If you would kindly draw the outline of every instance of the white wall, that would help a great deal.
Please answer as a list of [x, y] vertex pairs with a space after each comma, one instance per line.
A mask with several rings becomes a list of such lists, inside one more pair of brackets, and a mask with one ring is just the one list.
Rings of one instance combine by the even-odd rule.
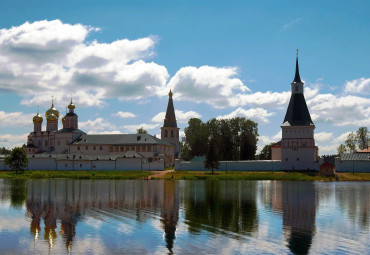
[[336, 172], [370, 172], [370, 161], [350, 160], [343, 160], [342, 162], [338, 156], [336, 159], [335, 157], [335, 168]]
[[55, 170], [56, 168], [56, 162], [55, 158], [35, 158], [29, 157], [29, 161], [28, 166], [26, 169], [31, 170]]
[[[221, 161], [220, 164], [219, 171], [273, 171], [277, 171], [281, 170], [281, 161], [275, 160], [255, 160], [253, 161]], [[210, 171], [210, 169], [204, 168], [204, 162], [192, 162], [186, 161], [180, 162], [176, 160], [175, 170], [198, 171]]]

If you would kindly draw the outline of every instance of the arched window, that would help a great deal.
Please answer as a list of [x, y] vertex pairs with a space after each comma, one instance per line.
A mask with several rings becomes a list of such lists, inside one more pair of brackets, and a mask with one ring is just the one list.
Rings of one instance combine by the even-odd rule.
[[173, 139], [174, 135], [173, 130], [171, 130], [171, 136]]
[[168, 132], [169, 131], [165, 130], [164, 135], [166, 137], [168, 137]]

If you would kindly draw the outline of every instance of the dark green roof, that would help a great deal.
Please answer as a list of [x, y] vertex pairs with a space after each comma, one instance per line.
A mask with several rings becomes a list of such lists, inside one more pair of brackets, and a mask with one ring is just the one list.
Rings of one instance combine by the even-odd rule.
[[169, 101], [168, 99], [168, 104], [164, 121], [164, 123], [163, 127], [172, 127], [177, 128], [177, 124], [176, 119], [175, 112], [173, 104], [172, 94], [170, 92]]
[[345, 153], [341, 155], [341, 160], [345, 161], [348, 160], [365, 161], [370, 161], [370, 153]]
[[174, 146], [170, 143], [162, 140], [152, 136], [148, 134], [82, 134], [73, 144], [83, 145], [96, 144], [122, 145], [154, 145], [158, 144]]
[[71, 128], [62, 128], [64, 129], [60, 129], [55, 132], [70, 132], [77, 133], [86, 134], [86, 133], [79, 129]]
[[291, 96], [287, 111], [285, 116], [283, 125], [298, 126], [307, 126], [314, 125], [311, 119], [305, 99], [303, 94], [301, 93], [293, 93]]

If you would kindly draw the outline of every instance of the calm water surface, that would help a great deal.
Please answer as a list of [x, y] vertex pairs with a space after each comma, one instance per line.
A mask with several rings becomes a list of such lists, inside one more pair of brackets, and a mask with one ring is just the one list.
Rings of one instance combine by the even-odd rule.
[[81, 253], [96, 254], [280, 254], [370, 254], [370, 184], [363, 182], [346, 182], [332, 183], [310, 182], [248, 181], [173, 181], [69, 180], [0, 180], [0, 254], [46, 254], [77, 254]]

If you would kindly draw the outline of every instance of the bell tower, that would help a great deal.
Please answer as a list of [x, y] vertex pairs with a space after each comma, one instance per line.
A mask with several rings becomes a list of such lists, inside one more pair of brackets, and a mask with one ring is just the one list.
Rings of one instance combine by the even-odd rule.
[[161, 127], [161, 139], [165, 141], [169, 142], [175, 145], [175, 156], [177, 156], [180, 151], [179, 134], [179, 128], [177, 127], [177, 123], [173, 104], [173, 100], [172, 98], [173, 94], [171, 90], [170, 90], [169, 94], [169, 98], [165, 117], [163, 127]]
[[312, 120], [305, 100], [303, 83], [300, 78], [298, 60], [298, 50], [297, 48], [296, 67], [294, 81], [291, 84], [291, 96], [287, 111], [282, 126], [281, 158], [282, 170], [311, 170], [315, 169], [315, 165], [317, 150], [314, 139], [314, 132], [315, 126]]

